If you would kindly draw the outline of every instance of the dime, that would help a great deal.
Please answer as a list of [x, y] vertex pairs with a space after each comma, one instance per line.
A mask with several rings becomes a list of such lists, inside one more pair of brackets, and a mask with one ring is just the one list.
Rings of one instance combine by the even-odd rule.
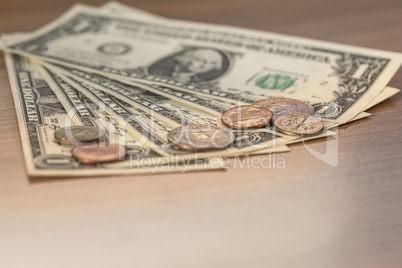
[[100, 163], [113, 162], [118, 161], [124, 157], [126, 152], [125, 148], [119, 145], [115, 144], [111, 144], [103, 142], [95, 145], [86, 145], [78, 147], [74, 147], [72, 150], [72, 154], [75, 159], [80, 162], [87, 164], [95, 164]]
[[322, 130], [324, 126], [322, 122], [319, 118], [309, 115], [301, 113], [291, 113], [278, 116], [275, 120], [275, 124], [277, 129], [287, 134], [294, 135], [314, 135], [318, 133]]
[[292, 113], [296, 113], [311, 114], [314, 112], [314, 108], [312, 106], [305, 102], [298, 100], [286, 98], [270, 98], [272, 99], [267, 99], [259, 101], [253, 104], [253, 105], [257, 105], [265, 107], [269, 109], [273, 113], [274, 119], [279, 116], [285, 114]]
[[261, 128], [265, 126], [265, 125], [269, 123], [272, 117], [272, 112], [268, 109], [264, 107], [256, 105], [243, 105], [245, 106], [240, 106], [232, 108], [226, 111], [223, 115], [221, 119], [223, 124], [228, 127], [235, 129], [240, 129]]
[[226, 147], [234, 141], [234, 136], [233, 132], [229, 129], [225, 129], [207, 125], [192, 125], [188, 126], [184, 126], [180, 127], [174, 129], [169, 132], [167, 137], [168, 141], [183, 149], [188, 150], [201, 151], [205, 151], [217, 149], [221, 149]]
[[97, 141], [105, 136], [105, 132], [99, 128], [98, 127], [84, 126], [71, 126], [69, 127], [60, 128], [54, 132], [54, 138], [58, 141], [65, 143], [72, 143], [76, 141], [78, 142], [85, 143]]

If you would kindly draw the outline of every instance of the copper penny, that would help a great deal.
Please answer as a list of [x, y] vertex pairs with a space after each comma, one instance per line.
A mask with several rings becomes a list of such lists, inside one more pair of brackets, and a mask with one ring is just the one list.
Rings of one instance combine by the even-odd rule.
[[265, 107], [269, 109], [273, 113], [274, 119], [279, 116], [284, 114], [291, 113], [296, 113], [311, 114], [314, 112], [314, 108], [312, 106], [305, 102], [298, 100], [286, 98], [270, 98], [272, 99], [267, 99], [259, 101], [253, 104], [253, 105], [257, 105]]
[[72, 150], [72, 154], [75, 159], [80, 162], [87, 164], [95, 164], [100, 163], [113, 162], [118, 161], [124, 157], [126, 153], [125, 148], [119, 145], [115, 144], [111, 144], [103, 142], [95, 145], [86, 145], [78, 147], [74, 147]]
[[310, 115], [299, 113], [289, 113], [291, 114], [286, 114], [279, 116], [275, 119], [275, 124], [277, 129], [284, 133], [292, 135], [314, 135], [318, 133], [323, 130], [324, 126], [322, 122], [319, 118]]
[[97, 141], [105, 136], [105, 132], [99, 128], [98, 127], [86, 126], [69, 126], [71, 127], [67, 127], [61, 128], [59, 129], [54, 132], [54, 138], [58, 141], [65, 143], [72, 143], [76, 142], [85, 143]]
[[223, 115], [221, 119], [223, 124], [228, 127], [235, 129], [244, 129], [257, 128], [261, 128], [268, 124], [272, 117], [272, 112], [267, 108], [261, 106], [255, 105], [243, 105], [245, 106], [240, 106], [232, 108], [226, 111]]
[[228, 129], [225, 129], [207, 125], [191, 125], [179, 127], [174, 129], [169, 132], [167, 137], [168, 141], [183, 149], [188, 150], [201, 151], [205, 151], [217, 149], [221, 149], [226, 147], [234, 141], [234, 135], [232, 131]]

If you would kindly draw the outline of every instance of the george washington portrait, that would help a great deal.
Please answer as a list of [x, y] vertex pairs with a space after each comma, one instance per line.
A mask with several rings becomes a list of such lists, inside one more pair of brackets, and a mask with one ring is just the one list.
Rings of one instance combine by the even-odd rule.
[[223, 52], [213, 48], [197, 47], [192, 47], [190, 48], [186, 48], [179, 52], [168, 56], [152, 64], [148, 69], [148, 73], [152, 75], [166, 77], [185, 84], [196, 83], [209, 82], [218, 78], [224, 74], [229, 69], [229, 59]]

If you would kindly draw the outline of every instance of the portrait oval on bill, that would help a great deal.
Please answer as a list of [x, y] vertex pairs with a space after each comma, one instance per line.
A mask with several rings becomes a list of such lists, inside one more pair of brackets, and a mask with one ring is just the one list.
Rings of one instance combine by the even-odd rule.
[[229, 57], [223, 52], [215, 48], [197, 47], [192, 47], [190, 48], [186, 48], [178, 52], [161, 59], [149, 66], [148, 73], [152, 75], [164, 77], [172, 79], [172, 80], [186, 84], [209, 82], [219, 78], [227, 72], [229, 68]]

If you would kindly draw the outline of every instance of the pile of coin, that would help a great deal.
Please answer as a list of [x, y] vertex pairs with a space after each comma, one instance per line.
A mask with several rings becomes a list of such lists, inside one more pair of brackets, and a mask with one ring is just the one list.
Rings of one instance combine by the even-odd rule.
[[97, 127], [85, 126], [71, 126], [58, 129], [54, 134], [55, 141], [65, 144], [72, 144], [76, 146], [71, 151], [73, 158], [82, 163], [89, 164], [94, 164], [112, 162], [118, 161], [125, 156], [126, 152], [124, 147], [116, 144], [100, 142], [105, 136], [105, 132], [101, 129]]
[[251, 105], [241, 106], [230, 109], [223, 114], [222, 121], [224, 125], [236, 129], [240, 129], [259, 128], [264, 127], [272, 120], [277, 130], [289, 135], [315, 135], [323, 130], [324, 126], [321, 120], [311, 115], [314, 111], [313, 107], [307, 103], [299, 100], [284, 98], [271, 98], [269, 99], [261, 100]]
[[313, 116], [314, 109], [312, 106], [305, 102], [298, 100], [286, 98], [272, 98], [259, 101], [253, 104], [254, 105], [265, 107], [272, 111], [273, 115], [273, 123], [277, 130], [289, 135], [301, 135], [306, 136], [315, 135], [319, 133], [323, 130], [324, 126], [322, 122], [319, 118]]
[[[237, 109], [238, 113], [235, 118], [243, 125], [246, 125], [254, 127], [265, 127], [262, 123], [268, 121], [266, 124], [272, 119], [273, 123], [277, 130], [289, 135], [315, 135], [322, 131], [324, 127], [322, 121], [318, 118], [313, 116], [314, 109], [312, 106], [305, 102], [298, 100], [286, 98], [271, 98], [256, 102], [245, 109], [241, 106], [233, 108], [225, 112], [222, 117], [222, 122], [227, 126], [227, 118], [233, 114], [233, 110]], [[253, 115], [247, 111], [256, 110], [254, 107], [264, 108], [268, 110], [272, 113], [272, 116], [267, 113], [255, 113]], [[236, 128], [238, 124], [232, 123], [232, 127]], [[248, 122], [248, 124], [244, 124], [244, 120]], [[260, 124], [256, 122], [262, 122]]]
[[230, 129], [227, 129], [203, 125], [196, 125], [184, 126], [173, 129], [168, 134], [168, 141], [180, 148], [187, 150], [198, 151], [204, 151], [220, 149], [227, 147], [234, 141], [234, 135], [231, 129], [244, 130], [249, 129], [263, 128], [271, 122], [275, 125], [276, 129], [288, 135], [301, 135], [306, 136], [319, 134], [325, 127], [320, 119], [312, 115], [314, 111], [313, 107], [307, 103], [299, 100], [284, 98], [271, 98], [259, 101], [251, 105], [245, 105], [232, 108], [226, 111], [221, 118], [222, 124]]

